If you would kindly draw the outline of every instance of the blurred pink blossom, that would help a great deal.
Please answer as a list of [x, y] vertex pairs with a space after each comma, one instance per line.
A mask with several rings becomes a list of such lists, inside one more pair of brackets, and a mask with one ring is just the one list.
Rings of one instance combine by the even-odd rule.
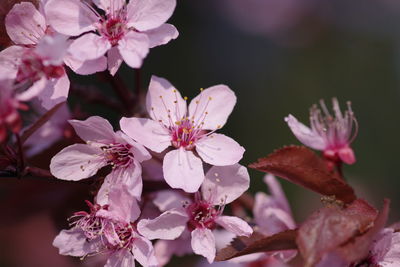
[[58, 0], [49, 0], [45, 8], [46, 14], [49, 19], [50, 23], [58, 32], [71, 36], [80, 36], [71, 43], [71, 52], [75, 57], [85, 61], [97, 59], [107, 54], [108, 60], [108, 69], [113, 76], [116, 73], [123, 60], [132, 68], [140, 68], [144, 59], [148, 53], [150, 48], [168, 43], [169, 41], [178, 37], [178, 32], [173, 25], [165, 23], [173, 13], [176, 5], [176, 0], [131, 1], [127, 4], [125, 0], [101, 0], [93, 1], [98, 8], [105, 12], [105, 15], [100, 15], [89, 1], [69, 0], [70, 1]]

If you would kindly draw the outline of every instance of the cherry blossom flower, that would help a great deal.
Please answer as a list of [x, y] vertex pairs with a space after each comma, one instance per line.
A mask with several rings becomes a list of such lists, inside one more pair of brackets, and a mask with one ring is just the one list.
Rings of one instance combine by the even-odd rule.
[[0, 80], [0, 143], [4, 142], [7, 138], [7, 134], [9, 130], [15, 133], [19, 132], [22, 127], [22, 120], [20, 115], [17, 109], [26, 109], [27, 107], [18, 101], [19, 100], [15, 97], [15, 93], [12, 87], [10, 80]]
[[[253, 210], [254, 218], [257, 227], [257, 231], [267, 236], [273, 235], [280, 232], [291, 229], [295, 229], [296, 225], [293, 218], [289, 204], [279, 183], [274, 176], [269, 174], [264, 177], [264, 181], [268, 186], [271, 195], [268, 195], [262, 192], [258, 192], [255, 197], [255, 202]], [[280, 261], [286, 262], [293, 258], [298, 253], [292, 249], [289, 251], [278, 251], [274, 253], [268, 253], [266, 257], [264, 253], [262, 258], [264, 258], [273, 257]]]
[[54, 240], [53, 245], [58, 248], [60, 254], [78, 257], [95, 256], [93, 255], [103, 254], [109, 256], [105, 267], [118, 267], [134, 266], [135, 259], [144, 266], [158, 266], [153, 247], [150, 241], [142, 236], [136, 231], [135, 222], [140, 214], [140, 210], [136, 200], [132, 198], [124, 185], [122, 185], [113, 189], [110, 193], [109, 201], [108, 205], [92, 204], [87, 200], [91, 212], [80, 211], [75, 213], [70, 219], [72, 228], [68, 230], [62, 230], [58, 236]]
[[42, 101], [42, 105], [47, 109], [67, 99], [70, 83], [65, 70], [64, 63], [76, 72], [80, 74], [90, 74], [105, 69], [105, 57], [89, 62], [84, 62], [73, 57], [69, 52], [70, 41], [65, 36], [55, 32], [47, 23], [43, 10], [44, 1], [41, 1], [39, 11], [31, 2], [24, 2], [14, 5], [6, 17], [5, 24], [7, 32], [14, 45], [0, 52], [0, 78], [15, 79], [16, 83], [22, 86], [28, 85], [29, 87], [24, 95], [19, 98], [25, 101], [37, 97]]
[[110, 1], [112, 0], [98, 0], [92, 1], [102, 12], [97, 12], [95, 8], [89, 3], [85, 1], [75, 0], [50, 0], [46, 6], [45, 9], [51, 25], [59, 32], [71, 36], [80, 36], [71, 44], [71, 52], [78, 58], [85, 60], [91, 60], [96, 59], [106, 54], [108, 58], [108, 68], [111, 74], [115, 74], [123, 61], [133, 68], [140, 68], [143, 60], [146, 56], [150, 48], [168, 43], [172, 39], [177, 38], [178, 34], [176, 29], [173, 25], [165, 23], [173, 13], [176, 5], [176, 0], [150, 0], [130, 1], [127, 4], [125, 0]]
[[200, 94], [192, 100], [188, 108], [186, 101], [174, 87], [165, 79], [153, 76], [150, 83], [146, 103], [147, 111], [152, 119], [140, 118], [122, 118], [120, 122], [121, 130], [133, 139], [155, 152], [161, 152], [171, 146], [175, 149], [168, 151], [163, 160], [163, 172], [166, 182], [173, 188], [177, 188], [192, 193], [198, 190], [204, 179], [204, 174], [202, 162], [217, 166], [226, 166], [236, 164], [242, 157], [245, 149], [231, 138], [214, 132], [219, 129], [225, 124], [236, 102], [236, 95], [226, 85], [218, 85], [202, 90]]
[[120, 131], [114, 132], [110, 123], [106, 120], [97, 116], [93, 116], [84, 121], [74, 120], [69, 121], [75, 130], [78, 136], [86, 142], [86, 144], [75, 144], [65, 148], [52, 158], [50, 166], [50, 170], [53, 175], [59, 179], [76, 181], [93, 176], [100, 168], [108, 165], [112, 165], [112, 171], [106, 178], [98, 194], [98, 203], [103, 204], [106, 200], [108, 194], [112, 187], [121, 183], [127, 185], [128, 189], [132, 196], [140, 199], [142, 190], [141, 167], [140, 162], [150, 159], [151, 157], [147, 150], [141, 145], [132, 140]]
[[[324, 152], [324, 156], [329, 159], [335, 161], [339, 160], [348, 164], [353, 164], [356, 160], [354, 153], [350, 145], [357, 135], [358, 125], [356, 119], [352, 110], [350, 102], [347, 103], [348, 109], [343, 115], [341, 111], [337, 99], [334, 97], [332, 101], [333, 105], [334, 116], [329, 112], [324, 102], [321, 100], [320, 104], [323, 112], [315, 105], [310, 109], [310, 120], [311, 128], [306, 127], [306, 126], [298, 121], [294, 116], [290, 115], [285, 119], [294, 135], [305, 145], [316, 150], [320, 150]], [[353, 124], [355, 129], [353, 133]]]
[[369, 258], [368, 260], [370, 264], [374, 264], [374, 266], [385, 267], [391, 267], [400, 266], [400, 232], [396, 231], [391, 228], [384, 228], [373, 243]]
[[[196, 193], [194, 201], [187, 198], [172, 190], [160, 192], [154, 201], [161, 211], [165, 211], [161, 215], [154, 219], [143, 219], [138, 224], [138, 232], [151, 240], [158, 238], [168, 240], [174, 240], [190, 231], [191, 241], [191, 246], [195, 254], [201, 255], [207, 258], [210, 263], [214, 260], [216, 252], [215, 238], [212, 231], [219, 225], [231, 232], [239, 236], [249, 236], [253, 231], [251, 227], [244, 221], [238, 217], [222, 215], [223, 207], [227, 204], [232, 202], [248, 189], [249, 185], [249, 176], [246, 168], [238, 164], [234, 165], [221, 167], [214, 166], [208, 171], [200, 193]], [[169, 252], [174, 254], [175, 250], [169, 250]], [[180, 246], [177, 242], [174, 246]]]

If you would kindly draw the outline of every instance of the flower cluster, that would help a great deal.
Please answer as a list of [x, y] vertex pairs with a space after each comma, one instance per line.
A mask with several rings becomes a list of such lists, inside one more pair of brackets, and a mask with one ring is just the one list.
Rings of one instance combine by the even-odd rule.
[[[323, 102], [311, 108], [309, 128], [290, 115], [285, 119], [294, 135], [306, 146], [322, 152], [320, 156], [304, 146], [287, 146], [248, 166], [268, 174], [263, 178], [270, 194], [259, 192], [253, 197], [248, 193], [250, 178], [247, 168], [239, 163], [246, 151], [238, 142], [220, 132], [236, 105], [236, 94], [228, 86], [220, 84], [204, 89], [189, 102], [167, 79], [151, 76], [145, 100], [141, 98], [139, 81], [135, 95], [121, 84], [117, 72], [123, 62], [138, 73], [150, 48], [166, 44], [179, 36], [177, 29], [167, 22], [174, 12], [177, 0], [39, 0], [36, 5], [24, 1], [13, 6], [5, 18], [5, 26], [11, 45], [0, 52], [0, 141], [3, 153], [0, 157], [1, 174], [23, 178], [33, 176], [77, 182], [88, 178], [97, 186], [87, 202], [88, 210], [75, 212], [69, 219], [69, 229], [61, 231], [55, 238], [53, 244], [61, 254], [83, 259], [101, 255], [106, 267], [122, 267], [135, 266], [135, 260], [144, 266], [165, 266], [172, 257], [193, 253], [204, 257], [210, 265], [215, 261], [227, 261], [226, 266], [288, 266], [294, 262], [309, 266], [400, 266], [400, 245], [399, 224], [385, 227], [388, 215], [389, 200], [379, 212], [367, 202], [357, 197], [353, 189], [344, 179], [342, 163], [353, 164], [357, 161], [351, 145], [359, 131], [357, 121], [349, 103], [347, 111], [342, 113], [337, 100], [333, 99], [333, 115]], [[274, 175], [321, 194], [323, 207], [313, 213], [302, 223], [295, 222], [286, 196]], [[114, 129], [115, 124], [100, 116], [91, 116], [76, 108], [70, 110], [65, 104], [70, 91], [83, 99], [109, 106], [119, 113], [119, 130]], [[68, 75], [71, 71], [82, 76], [102, 72], [99, 77], [109, 81], [122, 103], [116, 102], [88, 87], [70, 86]], [[59, 141], [58, 153], [52, 152], [48, 170], [29, 165], [31, 157], [40, 154]]]

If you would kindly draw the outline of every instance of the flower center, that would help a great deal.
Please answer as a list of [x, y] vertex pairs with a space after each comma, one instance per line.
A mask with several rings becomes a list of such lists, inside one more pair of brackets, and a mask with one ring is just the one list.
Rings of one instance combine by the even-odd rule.
[[90, 208], [90, 212], [82, 211], [76, 212], [73, 216], [69, 218], [69, 220], [76, 219], [70, 223], [71, 226], [79, 228], [83, 230], [88, 242], [96, 238], [102, 234], [105, 226], [104, 219], [96, 216], [96, 212], [103, 208], [106, 209], [109, 207], [105, 206], [103, 207], [97, 204], [93, 204], [89, 201], [85, 201]]
[[106, 38], [108, 39], [112, 46], [114, 46], [118, 44], [119, 40], [121, 40], [125, 34], [127, 30], [125, 21], [123, 19], [119, 18], [110, 18], [101, 23], [101, 25], [99, 29], [100, 34]]
[[28, 80], [33, 82], [39, 80], [44, 76], [48, 79], [54, 78], [58, 78], [62, 77], [65, 73], [65, 69], [62, 65], [58, 66], [54, 65], [43, 65], [43, 61], [40, 57], [33, 53], [27, 53], [23, 58], [18, 70], [17, 79], [16, 77], [17, 82], [23, 82]]
[[105, 159], [107, 163], [112, 165], [114, 167], [112, 168], [119, 167], [125, 167], [129, 166], [132, 162], [134, 158], [134, 157], [131, 151], [132, 146], [128, 144], [122, 144], [116, 143], [118, 144], [113, 144], [106, 146], [101, 147], [105, 154]]
[[188, 222], [188, 227], [191, 231], [197, 228], [206, 228], [211, 229], [215, 228], [216, 225], [215, 220], [220, 214], [220, 212], [214, 208], [211, 204], [205, 201], [201, 201], [193, 203], [186, 208], [188, 214], [190, 218]]
[[176, 122], [176, 126], [172, 127], [171, 128], [170, 130], [172, 138], [172, 145], [176, 148], [184, 147], [186, 150], [190, 150], [194, 148], [194, 143], [201, 137], [201, 133], [202, 133], [201, 129], [196, 129], [195, 127], [188, 118], [187, 118], [180, 121]]

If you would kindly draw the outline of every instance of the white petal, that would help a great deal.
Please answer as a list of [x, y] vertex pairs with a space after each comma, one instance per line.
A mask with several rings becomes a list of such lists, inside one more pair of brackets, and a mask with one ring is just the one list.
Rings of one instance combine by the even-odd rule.
[[222, 166], [224, 167], [213, 166], [207, 173], [201, 189], [204, 200], [205, 199], [212, 202], [215, 205], [222, 205], [230, 203], [239, 197], [249, 188], [250, 180], [249, 174], [246, 167], [237, 164], [230, 166]]
[[211, 87], [204, 90], [190, 102], [189, 109], [189, 114], [190, 118], [194, 120], [196, 125], [200, 125], [203, 121], [202, 129], [214, 130], [220, 128], [225, 125], [226, 122], [236, 103], [236, 98], [235, 94], [228, 86], [224, 85], [217, 85], [212, 87]]
[[163, 161], [163, 169], [164, 177], [167, 183], [173, 188], [179, 189], [183, 189], [185, 192], [192, 193], [197, 191], [204, 180], [204, 174], [203, 167], [201, 159], [194, 155], [193, 151], [187, 151], [182, 148], [170, 151], [166, 154]]
[[209, 263], [212, 263], [214, 260], [216, 252], [215, 242], [215, 238], [211, 230], [210, 230], [206, 228], [202, 229], [198, 228], [191, 232], [191, 234], [192, 238], [191, 243], [194, 253], [206, 257]]

